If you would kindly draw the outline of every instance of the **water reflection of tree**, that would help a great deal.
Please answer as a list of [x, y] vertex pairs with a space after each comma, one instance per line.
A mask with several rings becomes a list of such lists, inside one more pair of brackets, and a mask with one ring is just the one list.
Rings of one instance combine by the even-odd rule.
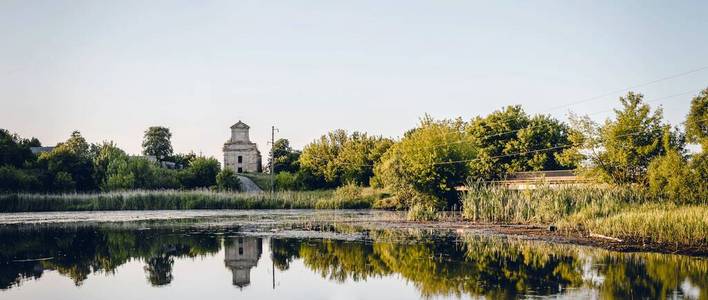
[[167, 254], [162, 254], [157, 256], [151, 257], [146, 260], [146, 265], [144, 269], [148, 274], [148, 281], [154, 286], [160, 286], [165, 285], [171, 283], [173, 278], [172, 273], [172, 268], [174, 263], [174, 259]]
[[[44, 269], [55, 270], [59, 273], [72, 279], [76, 285], [81, 285], [90, 274], [96, 272], [112, 273], [119, 266], [133, 259], [140, 259], [146, 262], [145, 270], [148, 277], [148, 281], [154, 285], [168, 284], [172, 279], [173, 257], [191, 257], [218, 252], [221, 246], [219, 239], [214, 236], [198, 235], [188, 235], [168, 229], [139, 230], [108, 226], [102, 227], [75, 227], [67, 228], [55, 226], [35, 228], [5, 227], [0, 232], [0, 266], [0, 288], [5, 289], [18, 285], [25, 279], [40, 277]], [[18, 260], [30, 258], [53, 258], [48, 260], [36, 262], [30, 270], [28, 264], [12, 263], [13, 260]]]
[[[436, 237], [423, 234], [403, 235], [396, 231], [382, 232], [372, 233], [373, 240], [369, 242], [358, 242], [331, 240], [274, 239], [271, 243], [274, 259], [285, 270], [292, 258], [301, 257], [305, 265], [325, 278], [342, 282], [348, 280], [365, 280], [370, 277], [397, 274], [414, 284], [423, 296], [467, 294], [492, 298], [516, 298], [525, 294], [547, 295], [556, 294], [568, 289], [581, 287], [598, 289], [603, 298], [612, 299], [643, 298], [664, 298], [679, 290], [681, 285], [687, 280], [701, 290], [700, 299], [708, 299], [708, 261], [680, 256], [656, 254], [636, 254], [616, 253], [603, 250], [519, 240], [473, 236], [450, 237]], [[588, 266], [603, 279], [597, 282], [588, 277]]]

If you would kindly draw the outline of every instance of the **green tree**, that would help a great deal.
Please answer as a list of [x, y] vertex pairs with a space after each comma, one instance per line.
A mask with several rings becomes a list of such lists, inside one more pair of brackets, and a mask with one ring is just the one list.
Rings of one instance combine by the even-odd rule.
[[60, 144], [50, 152], [43, 153], [40, 155], [38, 163], [48, 171], [54, 183], [53, 186], [63, 191], [67, 191], [68, 188], [74, 188], [78, 190], [92, 190], [96, 189], [96, 184], [94, 180], [94, 174], [93, 163], [90, 157], [89, 148], [88, 144], [78, 131], [74, 131], [70, 137], [66, 142]]
[[702, 145], [703, 151], [708, 151], [708, 87], [702, 91], [697, 96], [692, 99], [690, 109], [685, 123], [686, 131], [686, 136], [689, 142], [694, 143], [698, 143]]
[[188, 188], [210, 187], [216, 185], [216, 177], [220, 170], [220, 164], [215, 158], [197, 157], [191, 163], [189, 167], [181, 171], [178, 176], [181, 186]]
[[194, 152], [190, 152], [186, 154], [176, 154], [169, 158], [168, 161], [170, 161], [174, 162], [177, 166], [177, 168], [188, 168], [192, 160], [196, 158], [197, 156]]
[[694, 184], [697, 179], [690, 168], [687, 160], [677, 150], [670, 150], [665, 155], [654, 158], [649, 166], [647, 174], [650, 193], [656, 197], [661, 198], [665, 198], [668, 200], [679, 203], [684, 202], [692, 202], [697, 195], [694, 194], [695, 188]]
[[496, 111], [485, 117], [478, 117], [472, 120], [466, 127], [469, 138], [467, 139], [477, 151], [477, 159], [469, 163], [471, 177], [486, 180], [503, 178], [507, 173], [522, 171], [530, 171], [553, 170], [571, 168], [574, 164], [562, 165], [557, 156], [569, 142], [567, 125], [547, 115], [537, 115], [533, 117], [529, 117], [520, 106], [508, 106], [501, 110]]
[[111, 163], [112, 162], [118, 159], [122, 159], [127, 158], [127, 154], [122, 150], [113, 142], [104, 142], [98, 145], [93, 145], [94, 153], [93, 157], [94, 173], [95, 182], [101, 187], [105, 186], [108, 179], [108, 168]]
[[71, 176], [72, 175], [66, 172], [60, 171], [55, 174], [53, 184], [53, 188], [57, 191], [64, 192], [68, 192], [76, 190], [76, 183]]
[[275, 185], [278, 190], [296, 190], [300, 188], [298, 185], [297, 177], [295, 174], [285, 171], [278, 173], [275, 177]]
[[127, 190], [136, 188], [135, 181], [135, 176], [130, 168], [128, 163], [129, 157], [125, 156], [119, 156], [114, 158], [107, 164], [106, 175], [106, 179], [102, 186], [103, 189], [108, 190]]
[[608, 119], [602, 126], [596, 127], [586, 118], [580, 120], [582, 132], [576, 132], [570, 135], [585, 135], [581, 138], [574, 137], [575, 147], [562, 155], [588, 162], [587, 174], [599, 177], [603, 181], [616, 184], [647, 184], [647, 172], [650, 162], [655, 158], [664, 154], [671, 149], [682, 151], [683, 147], [683, 142], [680, 134], [674, 131], [667, 125], [663, 123], [663, 116], [661, 108], [652, 111], [649, 105], [644, 103], [642, 94], [630, 92], [624, 97], [620, 97], [621, 109], [615, 109], [615, 119]]
[[279, 139], [275, 141], [272, 151], [272, 156], [269, 156], [269, 160], [267, 167], [270, 171], [271, 162], [270, 157], [272, 157], [274, 161], [274, 173], [277, 174], [281, 172], [289, 172], [293, 173], [299, 171], [299, 163], [300, 151], [295, 150], [294, 151], [290, 145], [289, 140], [285, 139]]
[[225, 168], [218, 173], [216, 177], [216, 184], [220, 190], [231, 191], [236, 191], [240, 190], [240, 181], [233, 170], [229, 168]]
[[34, 157], [30, 150], [30, 147], [35, 146], [42, 146], [36, 138], [32, 138], [31, 140], [23, 139], [18, 134], [11, 134], [7, 129], [0, 129], [0, 166], [5, 165], [10, 165], [18, 168], [22, 167], [25, 163], [34, 159]]
[[373, 167], [393, 143], [391, 140], [376, 136], [369, 136], [365, 133], [355, 132], [350, 135], [345, 130], [335, 130], [323, 136], [305, 147], [300, 158], [300, 165], [303, 170], [302, 174], [309, 172], [314, 178], [319, 178], [323, 186], [331, 187], [338, 186], [348, 182], [354, 182], [359, 185], [368, 185], [373, 173]]
[[158, 161], [163, 161], [173, 155], [173, 149], [171, 143], [172, 134], [168, 128], [159, 126], [154, 126], [148, 128], [145, 132], [142, 145], [143, 149], [143, 154], [146, 155], [155, 156]]
[[11, 192], [24, 191], [30, 191], [35, 192], [42, 189], [41, 183], [37, 175], [32, 172], [34, 170], [18, 169], [10, 165], [0, 166], [0, 191], [7, 191]]
[[475, 157], [475, 153], [470, 143], [463, 143], [465, 136], [463, 131], [464, 123], [460, 120], [447, 120], [437, 121], [426, 115], [421, 121], [419, 127], [408, 132], [401, 141], [394, 144], [384, 155], [376, 166], [375, 171], [376, 176], [374, 180], [377, 184], [388, 188], [410, 207], [414, 204], [420, 204], [440, 208], [446, 205], [451, 206], [458, 202], [455, 187], [462, 185], [470, 171], [467, 162]]

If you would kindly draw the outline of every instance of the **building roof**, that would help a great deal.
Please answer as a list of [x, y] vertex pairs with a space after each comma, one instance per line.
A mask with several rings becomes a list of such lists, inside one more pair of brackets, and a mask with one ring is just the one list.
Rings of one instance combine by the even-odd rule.
[[248, 129], [251, 127], [249, 126], [241, 121], [242, 120], [240, 120], [229, 128], [234, 129], [239, 128]]

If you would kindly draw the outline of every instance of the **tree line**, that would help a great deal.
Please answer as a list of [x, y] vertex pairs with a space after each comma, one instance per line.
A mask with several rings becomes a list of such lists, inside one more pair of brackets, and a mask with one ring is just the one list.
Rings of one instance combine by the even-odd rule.
[[74, 131], [67, 140], [59, 144], [50, 151], [33, 154], [30, 147], [41, 147], [41, 143], [37, 138], [25, 139], [4, 129], [0, 129], [0, 191], [49, 192], [81, 192], [141, 189], [189, 189], [214, 187], [223, 190], [237, 190], [241, 183], [232, 170], [226, 169], [222, 170], [219, 161], [212, 157], [201, 157], [193, 153], [183, 154], [174, 154], [171, 144], [171, 133], [167, 127], [150, 127], [145, 132], [143, 143], [143, 156], [130, 156], [113, 142], [88, 143], [79, 131]]
[[[530, 115], [520, 106], [508, 106], [486, 115], [465, 120], [461, 118], [437, 120], [427, 115], [421, 118], [419, 125], [395, 139], [338, 129], [328, 132], [299, 150], [293, 149], [287, 139], [276, 140], [272, 149], [272, 162], [276, 176], [276, 187], [285, 190], [306, 190], [329, 189], [351, 184], [385, 189], [393, 195], [390, 201], [394, 207], [405, 208], [419, 203], [438, 209], [459, 206], [459, 197], [455, 189], [471, 181], [494, 181], [503, 179], [514, 171], [575, 170], [581, 175], [604, 183], [644, 187], [658, 198], [680, 203], [688, 203], [708, 197], [708, 97], [706, 88], [692, 99], [690, 109], [682, 130], [665, 122], [661, 108], [653, 109], [644, 101], [643, 95], [631, 92], [619, 98], [620, 107], [614, 110], [614, 115], [601, 123], [593, 122], [588, 116], [571, 115], [567, 123], [543, 114]], [[42, 145], [36, 138], [25, 139], [0, 129], [0, 191], [59, 192], [139, 189], [179, 189], [210, 188], [228, 190], [239, 189], [238, 177], [229, 169], [222, 170], [217, 159], [187, 154], [174, 154], [169, 128], [151, 127], [146, 130], [143, 141], [143, 156], [130, 156], [111, 142], [88, 144], [77, 130], [51, 151], [34, 155], [29, 148]], [[703, 151], [691, 154], [687, 149], [688, 144], [701, 144]]]
[[[688, 204], [708, 197], [708, 122], [708, 88], [692, 98], [690, 110], [682, 130], [665, 122], [661, 108], [652, 109], [644, 100], [643, 95], [631, 92], [619, 98], [620, 107], [614, 110], [614, 116], [601, 123], [594, 122], [587, 116], [572, 115], [567, 123], [544, 114], [530, 115], [519, 106], [508, 106], [484, 116], [478, 116], [466, 121], [460, 118], [437, 120], [427, 115], [422, 118], [418, 126], [404, 133], [400, 139], [395, 140], [358, 132], [348, 133], [343, 130], [333, 130], [305, 146], [302, 151], [293, 150], [286, 139], [277, 140], [273, 151], [277, 186], [282, 189], [312, 189], [337, 187], [347, 183], [384, 188], [393, 193], [394, 206], [407, 208], [419, 202], [437, 208], [449, 208], [460, 204], [455, 188], [471, 181], [499, 181], [514, 172], [553, 170], [575, 170], [580, 175], [597, 181], [615, 185], [632, 185], [646, 188], [655, 198]], [[692, 154], [687, 150], [687, 144], [701, 144], [703, 151]]]

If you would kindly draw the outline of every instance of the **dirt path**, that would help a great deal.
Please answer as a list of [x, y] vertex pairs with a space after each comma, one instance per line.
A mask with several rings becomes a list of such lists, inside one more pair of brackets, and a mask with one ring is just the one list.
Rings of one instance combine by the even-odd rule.
[[244, 176], [237, 176], [239, 179], [241, 183], [241, 191], [245, 192], [258, 193], [263, 192], [263, 190], [259, 187], [250, 179]]

